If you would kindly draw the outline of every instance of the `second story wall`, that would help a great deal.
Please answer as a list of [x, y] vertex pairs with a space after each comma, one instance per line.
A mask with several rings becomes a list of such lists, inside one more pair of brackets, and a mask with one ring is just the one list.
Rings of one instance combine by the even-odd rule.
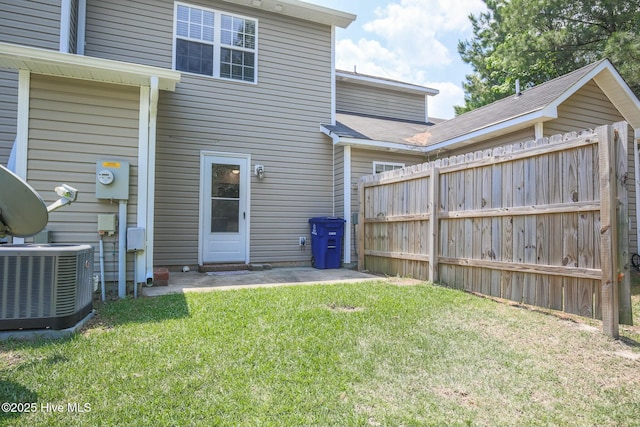
[[[23, 45], [54, 50], [59, 50], [60, 28], [60, 0], [0, 0], [0, 42]], [[18, 72], [14, 70], [8, 70], [0, 69], [0, 164], [6, 165], [9, 157], [10, 151], [16, 136], [17, 101], [18, 87]]]
[[337, 111], [385, 117], [404, 120], [425, 121], [425, 96], [389, 90], [362, 85], [338, 81], [336, 84], [336, 107]]
[[55, 50], [59, 49], [61, 4], [60, 0], [0, 0], [0, 42], [10, 43]]
[[[307, 218], [332, 214], [332, 147], [329, 139], [320, 132], [320, 124], [331, 121], [332, 53], [332, 32], [330, 26], [220, 1], [180, 1], [179, 3], [209, 8], [219, 13], [237, 15], [257, 21], [257, 82], [248, 82], [217, 78], [183, 71], [175, 92], [161, 92], [158, 107], [155, 196], [155, 240], [154, 263], [158, 265], [193, 265], [198, 261], [200, 156], [203, 151], [251, 156], [251, 167], [261, 163], [266, 168], [266, 178], [260, 182], [252, 175], [250, 216], [251, 262], [308, 262], [311, 255], [298, 247], [298, 237], [308, 235]], [[86, 55], [168, 68], [173, 66], [174, 1], [169, 0], [113, 0], [108, 2], [88, 0]]]

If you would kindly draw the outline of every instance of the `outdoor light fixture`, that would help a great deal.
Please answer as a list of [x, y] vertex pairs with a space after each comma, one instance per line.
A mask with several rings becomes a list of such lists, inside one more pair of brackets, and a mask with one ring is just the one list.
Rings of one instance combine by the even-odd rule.
[[256, 177], [260, 180], [264, 179], [265, 169], [263, 165], [255, 165], [255, 169], [254, 170]]

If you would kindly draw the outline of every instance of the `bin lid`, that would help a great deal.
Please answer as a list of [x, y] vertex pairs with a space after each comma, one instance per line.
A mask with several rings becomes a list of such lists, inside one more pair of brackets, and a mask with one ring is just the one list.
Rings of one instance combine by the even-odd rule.
[[346, 222], [346, 220], [342, 218], [336, 217], [313, 217], [308, 220], [309, 223], [315, 223], [336, 222], [342, 222], [342, 223]]

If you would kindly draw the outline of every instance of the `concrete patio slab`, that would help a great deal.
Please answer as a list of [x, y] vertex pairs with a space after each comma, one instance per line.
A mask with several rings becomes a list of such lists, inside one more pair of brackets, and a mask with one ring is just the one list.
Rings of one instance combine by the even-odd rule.
[[194, 271], [184, 272], [170, 272], [169, 286], [143, 287], [142, 294], [146, 296], [156, 296], [175, 293], [196, 292], [203, 292], [217, 290], [298, 285], [343, 283], [382, 280], [386, 278], [348, 269], [317, 269], [309, 267], [296, 267], [286, 268], [282, 267], [269, 270], [255, 271], [246, 270], [225, 272], [207, 273], [202, 273]]

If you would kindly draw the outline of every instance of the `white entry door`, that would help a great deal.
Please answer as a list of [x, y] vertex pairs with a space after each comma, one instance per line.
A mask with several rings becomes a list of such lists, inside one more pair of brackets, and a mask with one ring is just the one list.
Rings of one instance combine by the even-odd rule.
[[249, 166], [250, 162], [248, 157], [204, 154], [202, 160], [202, 206], [201, 237], [202, 259], [203, 263], [234, 262], [248, 262], [248, 202]]

